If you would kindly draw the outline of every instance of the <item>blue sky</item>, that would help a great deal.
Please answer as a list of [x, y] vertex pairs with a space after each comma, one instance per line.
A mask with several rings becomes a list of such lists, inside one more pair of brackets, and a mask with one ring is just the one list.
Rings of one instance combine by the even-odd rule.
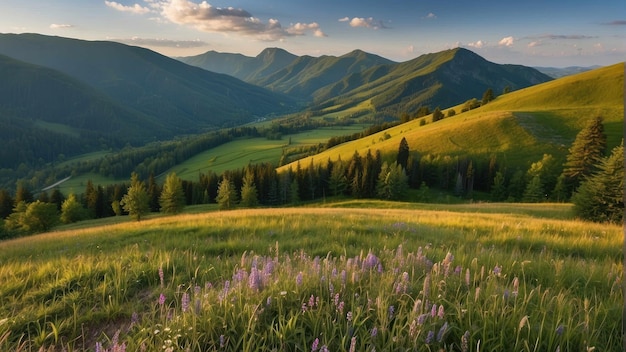
[[266, 47], [279, 47], [298, 55], [341, 55], [358, 48], [396, 61], [407, 61], [420, 55], [460, 46], [474, 51], [491, 61], [536, 66], [606, 65], [626, 61], [626, 0], [597, 1], [559, 0], [492, 1], [444, 0], [322, 0], [310, 1], [288, 0], [79, 0], [1, 0], [0, 5], [0, 33], [38, 33], [91, 40], [112, 40], [148, 48], [170, 56], [190, 56], [213, 50], [255, 56]]

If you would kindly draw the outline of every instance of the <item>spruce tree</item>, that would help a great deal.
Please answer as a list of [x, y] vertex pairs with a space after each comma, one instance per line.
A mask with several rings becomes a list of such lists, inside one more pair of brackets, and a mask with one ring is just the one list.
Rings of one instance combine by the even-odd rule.
[[140, 221], [142, 216], [146, 214], [150, 211], [149, 198], [146, 188], [143, 182], [139, 180], [137, 173], [133, 172], [131, 176], [131, 184], [126, 193], [122, 198], [120, 204], [125, 211], [136, 221]]
[[397, 157], [397, 164], [401, 165], [402, 168], [406, 169], [407, 167], [410, 151], [409, 146], [407, 140], [403, 137], [401, 141], [400, 142]]
[[250, 208], [255, 208], [258, 204], [258, 194], [257, 189], [254, 183], [254, 177], [252, 173], [248, 170], [245, 175], [243, 180], [243, 184], [241, 190], [241, 203], [240, 203], [243, 207]]
[[182, 186], [182, 182], [175, 172], [173, 172], [167, 175], [163, 188], [159, 197], [160, 210], [165, 213], [170, 214], [176, 214], [181, 212], [185, 206], [185, 197]]
[[611, 155], [601, 161], [598, 167], [599, 171], [584, 181], [572, 197], [575, 213], [580, 217], [587, 220], [602, 222], [620, 223], [623, 221], [624, 205], [624, 159], [623, 140], [621, 145], [613, 149]]
[[545, 193], [543, 184], [540, 176], [536, 175], [531, 179], [526, 188], [523, 195], [522, 201], [530, 203], [537, 203], [543, 201], [545, 197]]
[[226, 210], [234, 208], [238, 202], [237, 194], [234, 183], [225, 176], [223, 176], [222, 180], [218, 186], [218, 191], [216, 199], [220, 210]]
[[491, 190], [491, 199], [496, 202], [500, 201], [504, 201], [506, 198], [506, 192], [505, 177], [502, 172], [498, 171], [495, 176], [493, 180], [493, 184]]
[[603, 158], [606, 146], [606, 136], [604, 133], [603, 121], [601, 117], [597, 117], [590, 120], [588, 124], [578, 134], [569, 150], [562, 174], [565, 178], [568, 194], [571, 194], [580, 184], [585, 178], [590, 176], [596, 171], [600, 161]]

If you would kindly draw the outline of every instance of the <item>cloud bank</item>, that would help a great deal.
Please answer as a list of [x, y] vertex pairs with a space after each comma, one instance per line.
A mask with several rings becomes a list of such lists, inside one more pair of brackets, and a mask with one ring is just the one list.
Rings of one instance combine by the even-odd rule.
[[358, 27], [376, 29], [374, 30], [381, 29], [386, 29], [386, 27], [381, 20], [377, 20], [372, 17], [365, 18], [359, 17], [355, 17], [351, 19], [349, 17], [345, 17], [338, 20], [341, 22], [347, 22], [351, 27], [356, 28]]
[[270, 19], [265, 23], [244, 9], [229, 7], [225, 8], [215, 7], [205, 1], [198, 4], [188, 0], [171, 0], [161, 3], [161, 15], [170, 22], [181, 25], [192, 27], [200, 31], [222, 33], [230, 33], [253, 37], [262, 40], [273, 41], [280, 40], [286, 37], [306, 35], [307, 32], [312, 32], [314, 36], [321, 37], [326, 36], [317, 23], [296, 23], [284, 28], [277, 19]]

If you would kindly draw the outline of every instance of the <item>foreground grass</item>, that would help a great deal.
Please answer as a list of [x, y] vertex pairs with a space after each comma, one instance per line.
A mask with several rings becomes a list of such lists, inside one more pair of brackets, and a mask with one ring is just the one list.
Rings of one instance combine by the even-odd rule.
[[85, 349], [170, 350], [294, 350], [366, 350], [527, 351], [584, 350], [621, 351], [622, 267], [622, 234], [619, 226], [586, 223], [563, 218], [564, 210], [551, 213], [548, 207], [509, 206], [501, 212], [491, 206], [454, 205], [435, 209], [395, 209], [383, 202], [365, 204], [373, 209], [338, 207], [243, 210], [163, 217], [135, 223], [120, 223], [39, 235], [0, 243], [0, 350]]

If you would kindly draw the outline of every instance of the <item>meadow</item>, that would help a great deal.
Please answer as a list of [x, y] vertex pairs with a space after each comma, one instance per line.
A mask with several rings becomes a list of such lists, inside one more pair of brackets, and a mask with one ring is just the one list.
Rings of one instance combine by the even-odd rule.
[[430, 205], [373, 201], [348, 201], [298, 208], [250, 209], [192, 212], [176, 216], [155, 216], [137, 223], [122, 217], [96, 223], [81, 223], [49, 233], [0, 243], [0, 350], [23, 351], [55, 350], [130, 351], [374, 351], [403, 350], [442, 351], [622, 351], [623, 265], [623, 242], [621, 226], [581, 222], [570, 217], [570, 205], [540, 204], [482, 204]]

